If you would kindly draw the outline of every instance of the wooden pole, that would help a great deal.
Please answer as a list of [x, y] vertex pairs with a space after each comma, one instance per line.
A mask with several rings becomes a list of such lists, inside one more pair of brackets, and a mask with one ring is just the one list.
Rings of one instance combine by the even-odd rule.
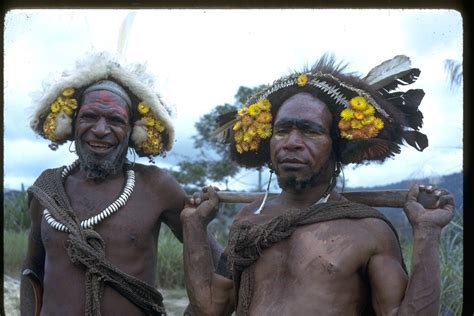
[[[365, 191], [357, 191], [340, 193], [346, 198], [352, 201], [374, 207], [384, 207], [403, 208], [407, 196], [408, 190], [401, 189], [399, 190], [387, 190]], [[265, 192], [242, 192], [220, 191], [217, 193], [221, 203], [250, 203], [258, 199], [263, 198]], [[269, 198], [279, 195], [276, 193], [269, 193]]]

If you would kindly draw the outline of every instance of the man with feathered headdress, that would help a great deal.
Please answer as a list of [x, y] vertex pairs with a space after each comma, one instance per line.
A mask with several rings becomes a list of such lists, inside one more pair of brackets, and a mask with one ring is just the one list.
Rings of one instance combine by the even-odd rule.
[[325, 55], [311, 68], [276, 80], [273, 84], [252, 96], [238, 113], [222, 116], [231, 120], [221, 122], [220, 138], [230, 139], [235, 160], [245, 167], [257, 167], [267, 164], [277, 176], [282, 193], [274, 198], [264, 198], [248, 205], [239, 212], [230, 230], [229, 241], [216, 271], [211, 271], [210, 251], [198, 251], [205, 243], [206, 227], [217, 211], [218, 197], [213, 187], [208, 188], [209, 200], [197, 192], [182, 214], [186, 279], [191, 304], [197, 315], [214, 315], [229, 314], [235, 309], [239, 315], [357, 315], [361, 314], [436, 315], [439, 309], [440, 279], [437, 254], [440, 232], [453, 216], [453, 197], [447, 191], [427, 186], [414, 185], [409, 191], [404, 210], [413, 228], [414, 239], [411, 275], [407, 274], [395, 229], [387, 219], [375, 209], [348, 201], [333, 189], [343, 164], [384, 160], [399, 152], [403, 141], [421, 151], [428, 145], [427, 137], [418, 131], [422, 124], [422, 113], [417, 109], [424, 94], [423, 90], [393, 91], [400, 84], [412, 84], [421, 71], [411, 67], [408, 57], [400, 55], [375, 67], [364, 79], [344, 72], [344, 66], [335, 62], [334, 58]]
[[[78, 62], [73, 71], [63, 73], [61, 77], [46, 89], [38, 103], [31, 124], [33, 131], [51, 142], [50, 148], [54, 149], [68, 141], [74, 142], [78, 160], [68, 166], [45, 170], [29, 189], [31, 225], [21, 287], [21, 310], [23, 315], [31, 315], [36, 307], [36, 314], [49, 315], [122, 315], [165, 314], [162, 297], [155, 287], [158, 237], [161, 223], [167, 224], [178, 239], [182, 241], [182, 230], [179, 215], [187, 198], [184, 191], [170, 174], [153, 165], [145, 165], [128, 161], [127, 154], [129, 149], [141, 156], [153, 157], [163, 155], [173, 147], [174, 135], [169, 109], [155, 91], [153, 78], [142, 64], [126, 64], [113, 54], [95, 52]], [[37, 281], [35, 293], [27, 281], [27, 277]]]

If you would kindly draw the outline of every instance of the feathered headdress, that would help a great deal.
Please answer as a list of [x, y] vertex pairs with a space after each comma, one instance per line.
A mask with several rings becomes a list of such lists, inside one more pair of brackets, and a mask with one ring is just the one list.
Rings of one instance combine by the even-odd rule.
[[396, 90], [399, 85], [407, 85], [416, 81], [420, 73], [419, 69], [411, 67], [410, 59], [406, 56], [399, 55], [375, 67], [363, 79], [351, 73], [344, 73], [346, 66], [336, 62], [334, 56], [324, 55], [312, 68], [280, 78], [271, 85], [251, 96], [240, 110], [221, 116], [215, 135], [218, 140], [232, 143], [232, 157], [240, 164], [247, 167], [259, 167], [269, 162], [269, 143], [272, 133], [272, 122], [283, 102], [296, 93], [305, 92], [311, 93], [326, 104], [333, 116], [333, 144], [336, 157], [343, 164], [371, 161], [382, 161], [400, 152], [400, 145], [404, 142], [420, 151], [428, 146], [427, 136], [418, 131], [422, 124], [423, 114], [417, 109], [425, 93], [420, 89], [411, 89], [405, 92]]
[[171, 108], [164, 104], [161, 97], [155, 90], [153, 76], [147, 72], [145, 64], [129, 64], [125, 62], [123, 56], [126, 46], [126, 41], [134, 15], [129, 14], [122, 25], [119, 37], [117, 54], [105, 52], [89, 53], [80, 60], [76, 62], [75, 69], [63, 72], [59, 78], [44, 86], [40, 98], [36, 101], [37, 107], [30, 124], [34, 132], [53, 143], [49, 146], [53, 149], [69, 140], [73, 140], [73, 123], [77, 110], [78, 104], [85, 89], [103, 80], [109, 80], [115, 82], [125, 89], [132, 102], [130, 111], [132, 116], [133, 131], [131, 137], [131, 145], [139, 156], [147, 156], [151, 157], [163, 154], [172, 148], [174, 140], [174, 131], [171, 119]]

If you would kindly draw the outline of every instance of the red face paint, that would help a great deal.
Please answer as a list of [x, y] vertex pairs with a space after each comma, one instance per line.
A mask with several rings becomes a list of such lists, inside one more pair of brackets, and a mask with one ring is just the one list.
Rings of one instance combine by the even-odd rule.
[[83, 103], [79, 110], [79, 113], [83, 111], [90, 110], [94, 111], [95, 110], [112, 110], [118, 113], [122, 116], [127, 120], [129, 119], [129, 109], [126, 101], [122, 98], [116, 94], [110, 91], [106, 90], [101, 90], [97, 91], [93, 91], [88, 93], [84, 96]]

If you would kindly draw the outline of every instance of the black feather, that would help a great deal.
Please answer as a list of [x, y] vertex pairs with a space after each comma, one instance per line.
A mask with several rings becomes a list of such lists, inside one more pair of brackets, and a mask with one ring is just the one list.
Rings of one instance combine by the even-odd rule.
[[388, 92], [398, 87], [398, 85], [406, 85], [414, 83], [418, 78], [420, 74], [420, 70], [417, 68], [412, 68], [410, 69], [402, 72], [393, 77], [387, 78], [388, 79], [382, 81], [378, 84], [381, 88], [376, 89], [378, 90], [384, 90]]
[[233, 125], [236, 123], [237, 119], [237, 110], [235, 110], [219, 115], [216, 120], [218, 125], [217, 129], [212, 133], [212, 136], [218, 141], [223, 143], [227, 143], [230, 142], [231, 138]]
[[409, 145], [420, 151], [423, 151], [428, 145], [428, 139], [426, 135], [417, 131], [404, 131], [402, 136]]
[[389, 157], [391, 157], [396, 154], [400, 153], [400, 149], [399, 145], [391, 141], [386, 140], [382, 139], [373, 138], [371, 139], [365, 139], [348, 141], [340, 153], [341, 162], [345, 164], [352, 163], [358, 163], [362, 162], [366, 160], [377, 160], [382, 161]]

